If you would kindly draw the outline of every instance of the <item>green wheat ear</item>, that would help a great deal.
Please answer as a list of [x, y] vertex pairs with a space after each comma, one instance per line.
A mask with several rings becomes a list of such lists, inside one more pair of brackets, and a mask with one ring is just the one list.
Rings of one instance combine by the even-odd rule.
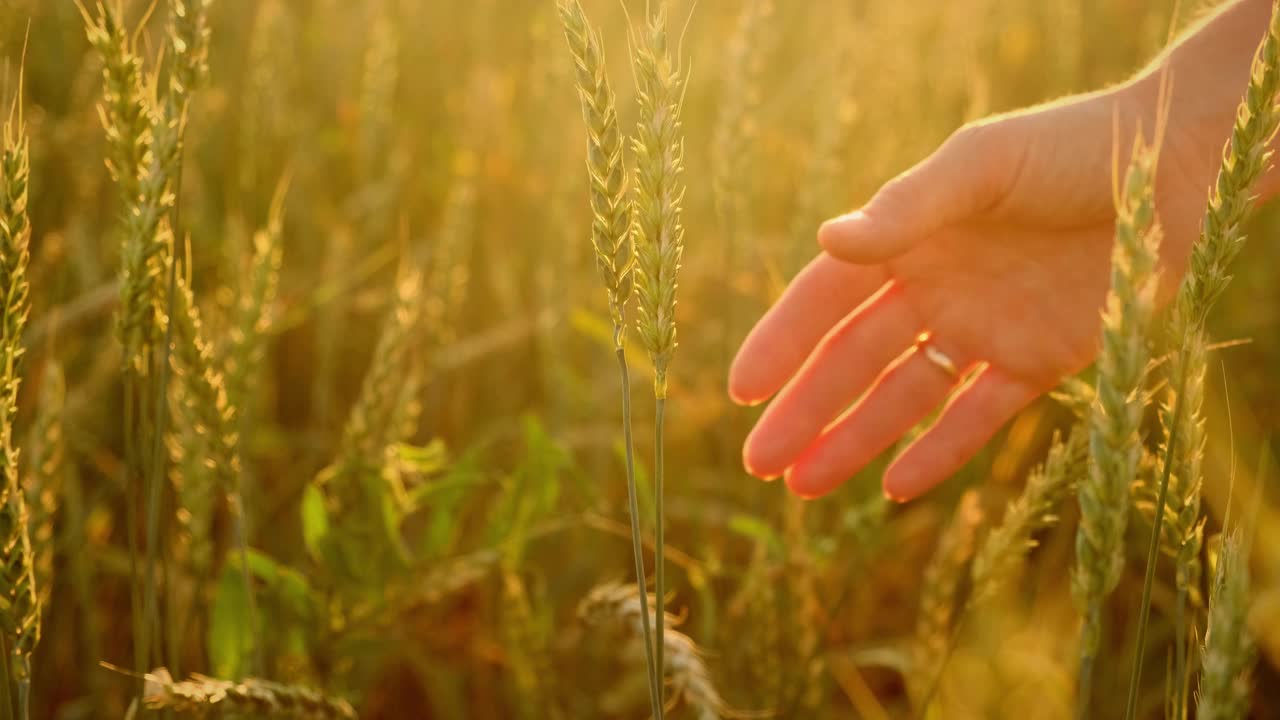
[[684, 152], [681, 118], [684, 87], [684, 78], [668, 52], [667, 15], [664, 4], [648, 22], [634, 53], [634, 66], [639, 92], [640, 118], [633, 144], [637, 167], [634, 215], [639, 335], [655, 366], [655, 396], [665, 399], [667, 392], [667, 373], [677, 345], [677, 334], [675, 318], [677, 278], [683, 252], [684, 230], [680, 221], [685, 188], [682, 180]]
[[1197, 710], [1198, 720], [1237, 720], [1246, 716], [1251, 689], [1250, 673], [1256, 657], [1256, 648], [1250, 635], [1247, 620], [1249, 604], [1249, 572], [1246, 546], [1238, 532], [1234, 531], [1222, 538], [1211, 594], [1208, 627], [1203, 650], [1203, 661]]
[[625, 335], [625, 311], [633, 290], [632, 275], [633, 264], [627, 179], [624, 163], [624, 145], [616, 110], [615, 96], [607, 76], [604, 52], [599, 34], [589, 23], [578, 0], [561, 0], [558, 6], [566, 37], [575, 65], [577, 86], [587, 130], [587, 156], [592, 214], [591, 240], [600, 274], [606, 290], [615, 333], [615, 346], [622, 347]]
[[[1204, 528], [1200, 516], [1200, 467], [1206, 438], [1202, 408], [1204, 397], [1208, 338], [1205, 325], [1208, 314], [1231, 280], [1229, 267], [1246, 242], [1245, 223], [1257, 199], [1253, 189], [1271, 162], [1270, 142], [1280, 126], [1280, 11], [1273, 10], [1269, 29], [1254, 58], [1248, 89], [1238, 109], [1230, 140], [1225, 145], [1218, 177], [1210, 193], [1198, 243], [1193, 246], [1189, 270], [1181, 284], [1169, 318], [1168, 337], [1172, 352], [1166, 371], [1171, 386], [1162, 407], [1161, 416], [1166, 438], [1177, 436], [1169, 489], [1168, 532], [1164, 540], [1178, 567], [1178, 587], [1194, 596], [1199, 584], [1199, 553]], [[1181, 378], [1183, 411], [1175, 426], [1174, 407]]]
[[1072, 577], [1072, 594], [1085, 616], [1081, 640], [1080, 712], [1087, 712], [1093, 659], [1097, 657], [1102, 635], [1101, 620], [1104, 601], [1120, 581], [1124, 563], [1124, 539], [1130, 507], [1130, 486], [1135, 478], [1142, 452], [1141, 423], [1146, 401], [1143, 389], [1149, 357], [1146, 335], [1154, 309], [1160, 229], [1155, 216], [1155, 181], [1158, 148], [1139, 137], [1116, 201], [1115, 243], [1112, 258], [1111, 285], [1103, 314], [1102, 349], [1099, 356], [1097, 388], [1089, 416], [1089, 470], [1078, 491], [1081, 518], [1076, 540], [1076, 564]]

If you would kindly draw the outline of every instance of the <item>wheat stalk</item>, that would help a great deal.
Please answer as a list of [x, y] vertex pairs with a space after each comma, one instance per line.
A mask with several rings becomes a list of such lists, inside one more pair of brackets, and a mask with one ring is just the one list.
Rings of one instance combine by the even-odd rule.
[[1248, 629], [1249, 587], [1249, 572], [1246, 547], [1238, 532], [1231, 532], [1222, 538], [1210, 600], [1209, 621], [1203, 652], [1203, 660], [1196, 717], [1200, 720], [1238, 720], [1246, 716], [1251, 688], [1250, 672], [1255, 660], [1256, 649]]
[[1076, 540], [1076, 563], [1072, 578], [1073, 596], [1084, 614], [1081, 642], [1079, 714], [1087, 714], [1094, 662], [1101, 642], [1101, 618], [1104, 601], [1119, 582], [1124, 564], [1123, 544], [1130, 504], [1130, 485], [1134, 481], [1142, 452], [1141, 424], [1145, 403], [1143, 387], [1149, 355], [1146, 337], [1155, 299], [1160, 231], [1155, 215], [1154, 188], [1158, 146], [1146, 144], [1139, 136], [1116, 200], [1115, 244], [1112, 257], [1111, 287], [1103, 314], [1102, 349], [1099, 357], [1096, 395], [1089, 419], [1089, 470], [1078, 490], [1081, 518]]
[[236, 682], [217, 679], [197, 674], [184, 681], [174, 681], [167, 669], [159, 667], [146, 675], [143, 696], [145, 707], [203, 718], [213, 718], [247, 716], [267, 720], [354, 720], [358, 717], [352, 706], [345, 700], [330, 698], [313, 689], [251, 678]]
[[27, 277], [31, 229], [27, 212], [29, 175], [29, 141], [20, 107], [20, 98], [15, 98], [9, 117], [3, 126], [3, 146], [0, 151], [0, 320], [3, 334], [0, 338], [0, 470], [3, 474], [3, 484], [0, 488], [0, 596], [4, 599], [0, 613], [0, 627], [9, 656], [3, 661], [10, 671], [5, 683], [16, 683], [21, 717], [27, 717], [27, 697], [30, 681], [30, 656], [41, 636], [41, 611], [29, 534], [29, 520], [25, 494], [20, 477], [19, 451], [15, 442], [14, 423], [16, 419], [18, 393], [21, 380], [22, 337], [30, 310], [29, 284]]

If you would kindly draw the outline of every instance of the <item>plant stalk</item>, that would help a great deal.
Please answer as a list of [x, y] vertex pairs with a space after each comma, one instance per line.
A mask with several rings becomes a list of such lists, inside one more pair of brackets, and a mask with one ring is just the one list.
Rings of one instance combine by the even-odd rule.
[[[655, 615], [656, 623], [656, 672], [660, 692], [665, 678], [664, 670], [665, 620], [665, 587], [664, 556], [665, 537], [663, 500], [664, 492], [664, 445], [663, 436], [666, 398], [660, 395], [656, 398], [655, 413], [655, 465], [654, 469], [655, 497], [655, 589], [657, 606]], [[662, 720], [663, 714], [661, 706], [657, 715], [658, 720]]]
[[[1079, 671], [1079, 682], [1076, 713], [1077, 720], [1088, 720], [1089, 716], [1088, 712], [1092, 693], [1094, 656], [1097, 650], [1087, 650], [1082, 653]], [[1101, 621], [1101, 602], [1095, 599], [1090, 601], [1084, 618], [1085, 636], [1092, 631], [1088, 628], [1097, 628]]]
[[644, 561], [637, 488], [634, 467], [634, 454], [630, 399], [631, 395], [629, 373], [623, 346], [619, 343], [616, 349], [622, 388], [623, 424], [627, 484], [633, 553], [641, 607], [643, 638], [653, 717], [661, 719], [663, 711], [663, 697], [661, 691], [661, 681], [657, 669], [651, 624]]
[[1150, 603], [1154, 580], [1159, 543], [1167, 501], [1168, 489], [1174, 452], [1178, 438], [1177, 432], [1183, 411], [1187, 371], [1184, 354], [1168, 444], [1165, 450], [1151, 538], [1148, 550], [1136, 643], [1125, 715], [1126, 720], [1134, 720], [1136, 714], [1137, 698], [1143, 665], [1146, 633], [1150, 612]]

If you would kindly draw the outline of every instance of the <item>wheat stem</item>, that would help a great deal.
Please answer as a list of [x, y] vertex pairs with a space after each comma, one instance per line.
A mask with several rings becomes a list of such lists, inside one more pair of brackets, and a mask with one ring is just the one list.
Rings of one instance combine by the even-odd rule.
[[646, 667], [650, 685], [651, 709], [655, 718], [660, 715], [662, 704], [662, 680], [657, 671], [653, 630], [651, 626], [645, 570], [637, 485], [635, 475], [633, 434], [632, 429], [629, 373], [623, 348], [619, 346], [616, 350], [622, 387], [623, 423], [627, 486], [633, 552], [637, 584], [641, 590], [640, 595], [642, 640], [645, 646]]

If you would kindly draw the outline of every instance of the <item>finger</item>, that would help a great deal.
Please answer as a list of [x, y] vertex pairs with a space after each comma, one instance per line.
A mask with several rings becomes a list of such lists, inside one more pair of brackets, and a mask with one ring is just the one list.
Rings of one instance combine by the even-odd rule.
[[[936, 366], [916, 347], [911, 347], [884, 371], [864, 397], [842, 418], [825, 431], [786, 473], [788, 487], [803, 497], [817, 497], [831, 491], [882, 453], [938, 406], [955, 384], [955, 377]], [[960, 360], [948, 351], [953, 360]]]
[[988, 366], [971, 379], [949, 402], [935, 423], [896, 458], [886, 471], [883, 480], [884, 491], [890, 498], [902, 502], [918, 497], [955, 473], [977, 453], [1005, 423], [1040, 394], [1039, 389], [1011, 377], [997, 368]]
[[890, 282], [837, 325], [818, 345], [800, 370], [769, 406], [744, 444], [744, 465], [752, 475], [767, 478], [780, 476], [820, 434], [826, 426], [863, 393], [889, 363], [911, 344], [918, 331], [918, 320], [896, 285]]
[[754, 404], [764, 401], [778, 391], [803, 363], [817, 343], [847, 314], [883, 285], [887, 279], [882, 268], [857, 266], [839, 261], [822, 252], [794, 278], [782, 296], [749, 333], [731, 366], [728, 392], [737, 403]]
[[1005, 185], [1000, 180], [1008, 175], [1004, 167], [1014, 164], [1002, 159], [1007, 153], [1002, 144], [989, 142], [990, 126], [969, 126], [956, 132], [933, 154], [911, 169], [887, 183], [860, 209], [824, 223], [819, 232], [819, 242], [827, 252], [840, 259], [857, 263], [882, 263], [899, 255], [947, 225], [966, 218], [989, 207]]

